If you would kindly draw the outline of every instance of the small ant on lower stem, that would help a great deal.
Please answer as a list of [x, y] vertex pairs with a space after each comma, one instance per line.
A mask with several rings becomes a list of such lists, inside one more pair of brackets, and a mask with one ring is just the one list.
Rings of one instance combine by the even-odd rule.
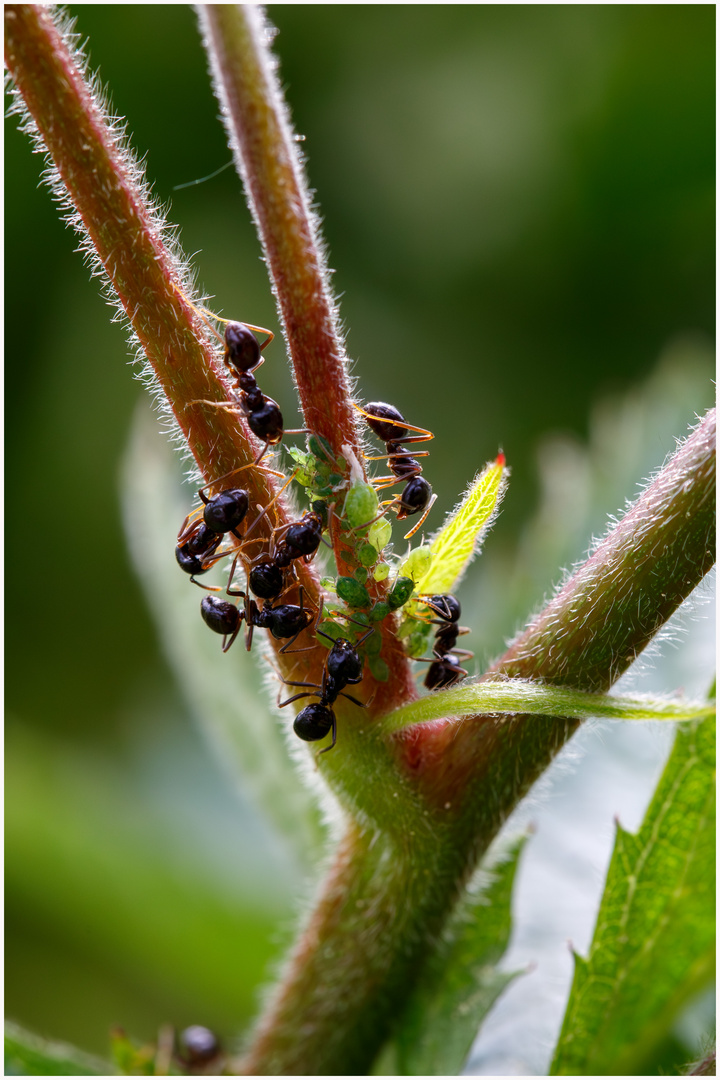
[[460, 659], [471, 659], [474, 654], [468, 651], [455, 649], [458, 636], [469, 632], [469, 628], [458, 626], [461, 610], [459, 601], [450, 594], [437, 594], [422, 601], [439, 617], [429, 621], [440, 628], [436, 632], [433, 647], [433, 658], [419, 661], [431, 663], [423, 684], [429, 689], [439, 689], [453, 685], [468, 675], [468, 671], [460, 666]]
[[323, 631], [316, 631], [332, 643], [325, 662], [321, 684], [283, 680], [289, 686], [313, 687], [313, 689], [294, 695], [285, 701], [279, 703], [280, 708], [307, 696], [317, 696], [320, 700], [305, 707], [295, 717], [293, 727], [296, 735], [304, 741], [321, 741], [332, 730], [332, 741], [330, 746], [323, 749], [321, 753], [330, 751], [336, 745], [337, 725], [333, 706], [339, 695], [345, 697], [363, 709], [367, 704], [344, 692], [346, 686], [361, 683], [363, 676], [363, 661], [358, 652], [359, 648], [376, 629], [372, 626], [355, 644], [344, 638], [333, 639]]

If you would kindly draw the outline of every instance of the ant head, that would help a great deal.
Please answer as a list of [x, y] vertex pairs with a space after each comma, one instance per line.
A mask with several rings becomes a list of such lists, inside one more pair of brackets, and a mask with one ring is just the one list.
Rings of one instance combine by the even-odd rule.
[[232, 489], [221, 492], [208, 501], [204, 508], [203, 517], [206, 526], [214, 532], [223, 533], [234, 529], [242, 522], [246, 515], [249, 507], [249, 499], [248, 492], [242, 489]]
[[455, 597], [450, 594], [431, 595], [430, 599], [425, 601], [441, 618], [451, 622], [457, 622], [461, 614], [461, 607], [459, 602]]
[[227, 325], [225, 331], [225, 362], [238, 372], [246, 372], [257, 366], [260, 361], [260, 348], [257, 340], [249, 328], [243, 323], [230, 321]]

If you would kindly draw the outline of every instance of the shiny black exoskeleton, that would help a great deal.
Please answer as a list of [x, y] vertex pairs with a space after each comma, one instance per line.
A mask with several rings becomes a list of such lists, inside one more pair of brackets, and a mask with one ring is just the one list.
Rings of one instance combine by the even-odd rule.
[[284, 587], [284, 576], [282, 570], [271, 557], [263, 556], [260, 561], [254, 563], [248, 573], [248, 586], [255, 596], [264, 600], [270, 600], [279, 596]]
[[321, 516], [313, 511], [307, 511], [300, 520], [281, 528], [282, 536], [274, 545], [272, 552], [261, 556], [254, 560], [248, 572], [248, 586], [255, 596], [266, 601], [278, 598], [285, 589], [286, 584], [283, 572], [294, 560], [304, 558], [308, 562], [310, 556], [314, 555], [320, 544], [324, 526]]
[[186, 541], [177, 545], [175, 551], [176, 559], [182, 570], [190, 575], [193, 582], [196, 575], [204, 574], [212, 565], [212, 557], [222, 541], [223, 534], [210, 529], [202, 522], [196, 532]]
[[240, 540], [237, 529], [246, 517], [249, 507], [249, 496], [247, 491], [238, 488], [225, 490], [212, 497], [205, 496], [203, 488], [197, 493], [204, 505], [202, 518], [189, 515], [181, 527], [176, 548], [176, 559], [181, 568], [190, 575], [193, 582], [196, 575], [204, 574], [218, 559], [212, 559], [225, 534], [230, 532]]
[[[361, 707], [366, 705], [344, 691], [346, 686], [362, 682], [363, 662], [357, 650], [374, 631], [373, 627], [354, 644], [346, 639], [340, 638], [334, 641], [326, 659], [321, 685], [299, 682], [288, 682], [294, 686], [311, 686], [316, 688], [295, 695], [281, 703], [281, 707], [308, 696], [318, 696], [320, 700], [305, 707], [296, 716], [293, 727], [296, 735], [306, 742], [321, 741], [332, 730], [332, 744], [321, 752], [327, 752], [335, 746], [337, 732], [336, 717], [332, 707], [338, 696], [342, 695]], [[327, 637], [322, 631], [318, 631], [322, 636]]]
[[225, 331], [225, 346], [224, 361], [236, 381], [237, 399], [252, 432], [267, 445], [274, 445], [282, 439], [284, 432], [282, 413], [277, 403], [261, 392], [252, 372], [261, 364], [261, 347], [249, 327], [239, 322], [228, 322]]
[[[393, 475], [379, 478], [379, 483], [383, 486], [397, 482], [405, 483], [405, 487], [395, 501], [397, 516], [400, 520], [422, 512], [423, 516], [409, 535], [413, 534], [422, 525], [434, 501], [431, 485], [422, 475], [422, 465], [402, 444], [427, 441], [434, 437], [429, 431], [409, 425], [396, 407], [385, 402], [370, 402], [362, 410], [369, 427], [386, 445], [388, 465]], [[409, 435], [410, 430], [420, 433], [413, 436]], [[419, 456], [426, 456], [426, 452], [420, 452]]]
[[461, 613], [460, 602], [451, 594], [440, 594], [432, 596], [424, 601], [439, 618], [430, 621], [439, 628], [436, 632], [433, 647], [433, 659], [427, 673], [424, 685], [429, 689], [439, 689], [452, 685], [468, 675], [468, 671], [460, 666], [460, 660], [471, 658], [473, 653], [455, 649], [458, 636], [468, 632], [467, 628], [460, 627], [458, 623]]
[[321, 541], [324, 526], [321, 516], [313, 511], [306, 511], [300, 520], [291, 524], [285, 528], [284, 534], [277, 543], [274, 558], [275, 564], [282, 568], [289, 566], [292, 561], [304, 557], [306, 560], [317, 551]]
[[214, 596], [207, 596], [202, 599], [200, 608], [202, 617], [207, 626], [216, 633], [223, 635], [222, 651], [227, 652], [236, 638], [241, 626], [244, 612], [235, 605], [228, 601], [224, 601]]
[[229, 595], [238, 596], [244, 599], [244, 605], [242, 609], [230, 602], [209, 596], [201, 600], [201, 614], [206, 624], [213, 631], [224, 636], [223, 652], [227, 652], [236, 638], [244, 618], [247, 626], [246, 648], [251, 649], [253, 630], [256, 627], [269, 630], [276, 639], [281, 640], [287, 638], [291, 639], [280, 651], [285, 652], [293, 643], [302, 631], [308, 628], [314, 619], [313, 613], [303, 606], [303, 592], [300, 588], [300, 605], [290, 604], [271, 606], [267, 604], [261, 609], [250, 596], [241, 591], [228, 591]]

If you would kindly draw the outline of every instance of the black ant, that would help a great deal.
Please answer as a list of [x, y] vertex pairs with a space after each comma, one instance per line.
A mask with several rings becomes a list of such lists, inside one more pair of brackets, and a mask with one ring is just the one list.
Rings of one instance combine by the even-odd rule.
[[[268, 329], [236, 321], [219, 319], [226, 324], [223, 340], [200, 309], [194, 308], [218, 338], [224, 345], [224, 363], [235, 382], [233, 389], [234, 402], [199, 401], [195, 403], [230, 409], [239, 407], [254, 435], [265, 444], [255, 463], [259, 463], [269, 447], [280, 442], [285, 433], [283, 417], [278, 403], [261, 392], [253, 373], [265, 360], [260, 354], [272, 341], [275, 335]], [[266, 336], [266, 340], [260, 345], [253, 331]], [[304, 429], [287, 429], [288, 434], [299, 434], [308, 431]]]
[[[355, 406], [365, 417], [368, 425], [386, 445], [388, 465], [393, 475], [374, 479], [373, 484], [379, 487], [391, 486], [397, 482], [405, 483], [404, 491], [387, 505], [396, 506], [398, 521], [423, 511], [419, 521], [404, 539], [409, 539], [418, 531], [426, 519], [436, 498], [429, 483], [422, 475], [422, 467], [417, 458], [410, 455], [402, 444], [429, 441], [435, 437], [427, 430], [408, 424], [397, 408], [384, 402], [371, 402], [364, 408]], [[428, 456], [427, 451], [420, 451], [417, 456]], [[408, 436], [409, 431], [419, 432], [414, 436]], [[383, 460], [384, 458], [368, 458], [368, 460]]]
[[439, 689], [453, 685], [469, 674], [461, 667], [459, 660], [471, 658], [474, 654], [465, 650], [456, 650], [455, 646], [459, 635], [470, 632], [468, 628], [458, 626], [461, 610], [459, 601], [450, 594], [432, 595], [424, 601], [439, 618], [431, 620], [432, 624], [440, 626], [436, 632], [433, 648], [433, 657], [425, 679], [424, 685], [429, 689]]
[[244, 605], [242, 609], [230, 602], [211, 596], [204, 597], [201, 603], [201, 616], [210, 629], [224, 637], [222, 651], [227, 652], [238, 635], [244, 617], [247, 626], [246, 647], [250, 651], [254, 627], [268, 629], [276, 639], [291, 638], [279, 651], [284, 652], [292, 645], [302, 631], [308, 628], [315, 616], [303, 606], [303, 587], [300, 585], [300, 605], [286, 604], [273, 607], [266, 605], [260, 610], [255, 602], [246, 592], [228, 590], [229, 595], [238, 596], [244, 599]]
[[240, 488], [226, 489], [211, 497], [204, 494], [207, 489], [251, 466], [243, 466], [203, 486], [197, 493], [203, 504], [201, 516], [197, 510], [186, 516], [177, 538], [176, 559], [182, 569], [191, 575], [191, 581], [196, 584], [195, 576], [206, 572], [229, 551], [215, 554], [226, 533], [232, 533], [238, 540], [242, 539], [237, 530], [247, 515], [250, 503], [248, 491]]
[[332, 707], [338, 696], [346, 697], [360, 707], [367, 707], [365, 703], [344, 692], [346, 686], [361, 683], [363, 676], [363, 661], [358, 652], [359, 647], [375, 631], [373, 626], [354, 644], [343, 637], [334, 640], [322, 631], [316, 632], [333, 643], [325, 662], [321, 684], [285, 681], [289, 685], [315, 688], [295, 695], [278, 704], [282, 707], [307, 696], [318, 696], [320, 700], [305, 707], [295, 717], [293, 726], [295, 734], [305, 742], [321, 741], [332, 730], [332, 743], [320, 753], [329, 752], [336, 744], [337, 726], [335, 714]]
[[[302, 558], [308, 563], [316, 552], [321, 542], [324, 525], [322, 516], [314, 511], [307, 511], [300, 520], [276, 528], [273, 533], [273, 548], [271, 552], [259, 555], [252, 563], [247, 573], [249, 590], [256, 596], [266, 601], [277, 599], [287, 587], [283, 571], [295, 560]], [[278, 531], [283, 534], [278, 542], [275, 541], [275, 535]], [[235, 563], [230, 575], [230, 582], [234, 574]], [[257, 523], [258, 517], [248, 531]], [[243, 557], [239, 551], [239, 557]]]

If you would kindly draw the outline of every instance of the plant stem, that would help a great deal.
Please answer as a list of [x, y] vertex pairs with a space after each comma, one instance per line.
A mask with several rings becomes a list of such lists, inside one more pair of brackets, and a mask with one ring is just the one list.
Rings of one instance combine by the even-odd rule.
[[327, 438], [337, 455], [343, 444], [349, 445], [362, 462], [357, 425], [347, 383], [345, 350], [340, 335], [315, 216], [312, 212], [301, 161], [268, 45], [271, 34], [261, 7], [251, 5], [211, 4], [197, 8], [230, 140], [264, 249], [277, 297], [305, 420], [311, 430]]
[[[264, 249], [280, 311], [304, 417], [309, 429], [327, 439], [337, 456], [346, 446], [364, 471], [361, 442], [347, 378], [345, 349], [341, 338], [316, 216], [312, 212], [301, 160], [269, 46], [272, 35], [261, 6], [210, 3], [197, 9], [229, 139]], [[395, 634], [397, 619], [391, 616], [377, 630], [383, 637], [382, 654], [391, 675], [385, 682], [376, 682], [368, 672], [366, 676], [371, 715], [381, 715], [417, 695], [410, 665]], [[351, 575], [357, 566], [335, 515], [331, 517], [331, 532], [338, 575]], [[386, 585], [368, 578], [367, 587], [372, 600], [385, 599]]]
[[[395, 736], [404, 768], [397, 780], [399, 828], [390, 836], [350, 826], [284, 979], [261, 1024], [255, 1041], [241, 1068], [245, 1074], [366, 1075], [412, 988], [414, 977], [463, 886], [504, 821], [579, 725], [574, 720], [518, 716], [509, 720], [475, 717], [456, 723], [431, 722]], [[714, 560], [715, 414], [709, 414], [596, 551], [488, 673], [556, 680], [561, 676], [580, 689], [606, 689], [649, 642], [661, 624], [700, 581]], [[410, 816], [413, 797], [418, 812]]]
[[[208, 482], [253, 461], [256, 453], [244, 421], [237, 413], [202, 403], [227, 401], [228, 396], [206, 328], [190, 302], [190, 270], [164, 242], [165, 223], [150, 202], [141, 172], [116, 126], [111, 126], [97, 91], [90, 84], [70, 36], [60, 31], [50, 8], [33, 5], [5, 5], [6, 59], [9, 72], [25, 103], [38, 136], [51, 157], [67, 201], [75, 212], [73, 222], [113, 288], [202, 475]], [[269, 475], [261, 469], [249, 468], [241, 474], [253, 504], [267, 505], [277, 491]], [[317, 679], [318, 663], [311, 665], [306, 652], [289, 659], [285, 653], [278, 660], [287, 676]], [[318, 604], [319, 582], [313, 567], [301, 563], [297, 573], [313, 605]], [[271, 527], [269, 516], [261, 522], [258, 533], [267, 535]], [[288, 520], [283, 504], [277, 503], [279, 523]]]

